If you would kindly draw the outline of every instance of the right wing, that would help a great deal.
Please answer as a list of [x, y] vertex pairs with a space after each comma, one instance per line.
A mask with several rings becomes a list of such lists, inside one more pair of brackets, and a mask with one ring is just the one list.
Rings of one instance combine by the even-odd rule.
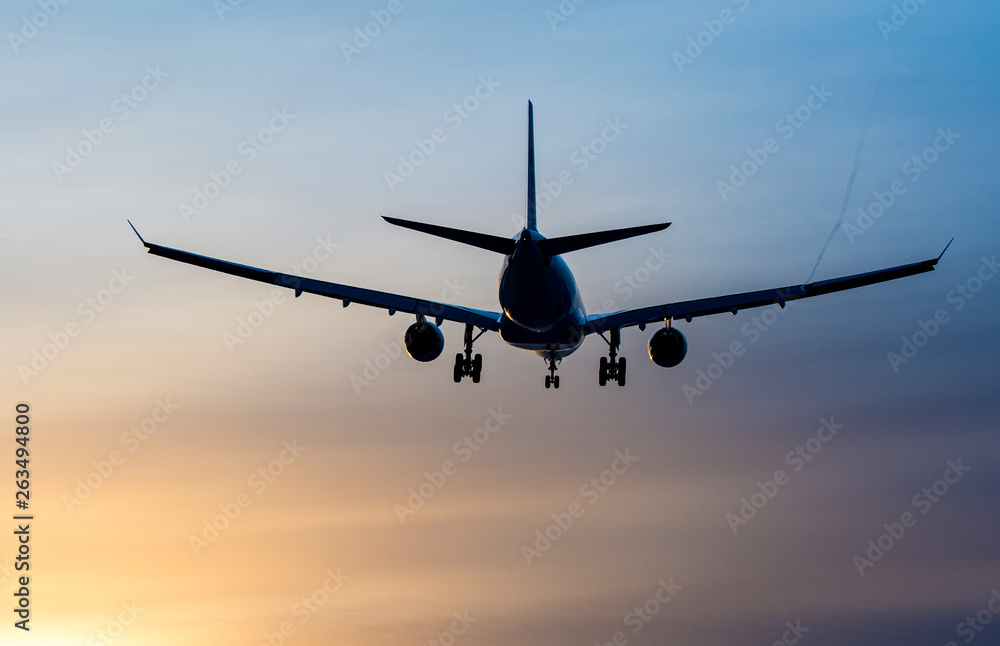
[[727, 312], [735, 314], [740, 310], [774, 304], [784, 307], [784, 302], [846, 290], [932, 271], [944, 252], [937, 258], [880, 270], [801, 285], [686, 301], [606, 314], [588, 316], [585, 330], [587, 334], [603, 332], [610, 329], [650, 323], [672, 319], [685, 319]]
[[285, 274], [230, 262], [146, 242], [131, 223], [129, 223], [150, 254], [233, 275], [294, 290], [297, 297], [302, 293], [310, 293], [342, 300], [344, 306], [355, 303], [386, 309], [391, 316], [397, 311], [415, 314], [472, 325], [485, 330], [498, 331], [501, 313], [471, 309], [384, 292]]

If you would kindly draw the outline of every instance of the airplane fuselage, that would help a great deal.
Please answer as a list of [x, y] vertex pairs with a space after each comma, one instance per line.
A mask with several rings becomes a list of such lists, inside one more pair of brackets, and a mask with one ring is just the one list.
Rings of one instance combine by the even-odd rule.
[[562, 358], [574, 352], [582, 343], [584, 336], [580, 331], [587, 319], [579, 289], [569, 268], [560, 256], [547, 256], [540, 250], [538, 242], [546, 238], [536, 231], [525, 228], [519, 233], [513, 253], [506, 256], [499, 278], [499, 301], [503, 311], [499, 332], [502, 339], [512, 346], [533, 351], [543, 357]]

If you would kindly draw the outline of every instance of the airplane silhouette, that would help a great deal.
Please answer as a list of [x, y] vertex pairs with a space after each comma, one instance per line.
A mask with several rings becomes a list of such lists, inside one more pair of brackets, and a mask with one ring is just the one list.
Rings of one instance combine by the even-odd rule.
[[688, 322], [697, 317], [775, 304], [783, 308], [786, 302], [864, 286], [932, 271], [944, 253], [934, 259], [838, 278], [759, 291], [671, 303], [587, 316], [575, 279], [561, 256], [566, 253], [667, 229], [669, 222], [551, 238], [546, 238], [537, 230], [533, 122], [533, 106], [528, 102], [527, 200], [525, 227], [514, 237], [509, 238], [382, 216], [388, 223], [502, 254], [504, 259], [499, 281], [500, 312], [473, 309], [255, 268], [146, 242], [129, 220], [130, 226], [151, 254], [245, 278], [292, 289], [297, 297], [306, 292], [342, 300], [343, 307], [356, 303], [415, 315], [415, 321], [406, 331], [404, 341], [408, 355], [421, 362], [430, 362], [442, 354], [445, 339], [439, 327], [445, 320], [464, 324], [464, 352], [455, 355], [454, 382], [470, 377], [477, 384], [482, 374], [482, 354], [473, 354], [473, 343], [486, 331], [498, 332], [505, 342], [515, 347], [532, 351], [546, 360], [549, 373], [545, 378], [545, 388], [559, 388], [557, 364], [580, 347], [587, 335], [599, 334], [609, 346], [609, 356], [600, 359], [599, 384], [603, 386], [612, 381], [624, 387], [626, 378], [626, 359], [618, 356], [622, 328], [635, 326], [643, 331], [648, 323], [663, 322], [665, 326], [654, 333], [648, 343], [648, 356], [660, 367], [675, 367], [687, 353], [687, 339], [671, 322], [682, 319]]

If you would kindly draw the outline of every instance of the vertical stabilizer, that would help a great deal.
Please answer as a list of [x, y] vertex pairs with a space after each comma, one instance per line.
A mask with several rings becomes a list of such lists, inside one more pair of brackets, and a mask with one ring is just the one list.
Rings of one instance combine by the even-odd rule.
[[536, 222], [536, 202], [535, 179], [534, 149], [533, 136], [533, 107], [530, 100], [528, 103], [528, 186], [527, 199], [526, 222], [526, 228], [533, 231], [537, 231]]

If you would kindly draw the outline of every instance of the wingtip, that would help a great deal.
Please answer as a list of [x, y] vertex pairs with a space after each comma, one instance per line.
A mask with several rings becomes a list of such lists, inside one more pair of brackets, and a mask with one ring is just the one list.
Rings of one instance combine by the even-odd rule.
[[935, 263], [939, 261], [955, 239], [953, 236], [949, 241], [936, 260]]
[[132, 229], [143, 244], [145, 246], [147, 243], [139, 233], [136, 228], [131, 222], [131, 221], [127, 219], [127, 222]]

